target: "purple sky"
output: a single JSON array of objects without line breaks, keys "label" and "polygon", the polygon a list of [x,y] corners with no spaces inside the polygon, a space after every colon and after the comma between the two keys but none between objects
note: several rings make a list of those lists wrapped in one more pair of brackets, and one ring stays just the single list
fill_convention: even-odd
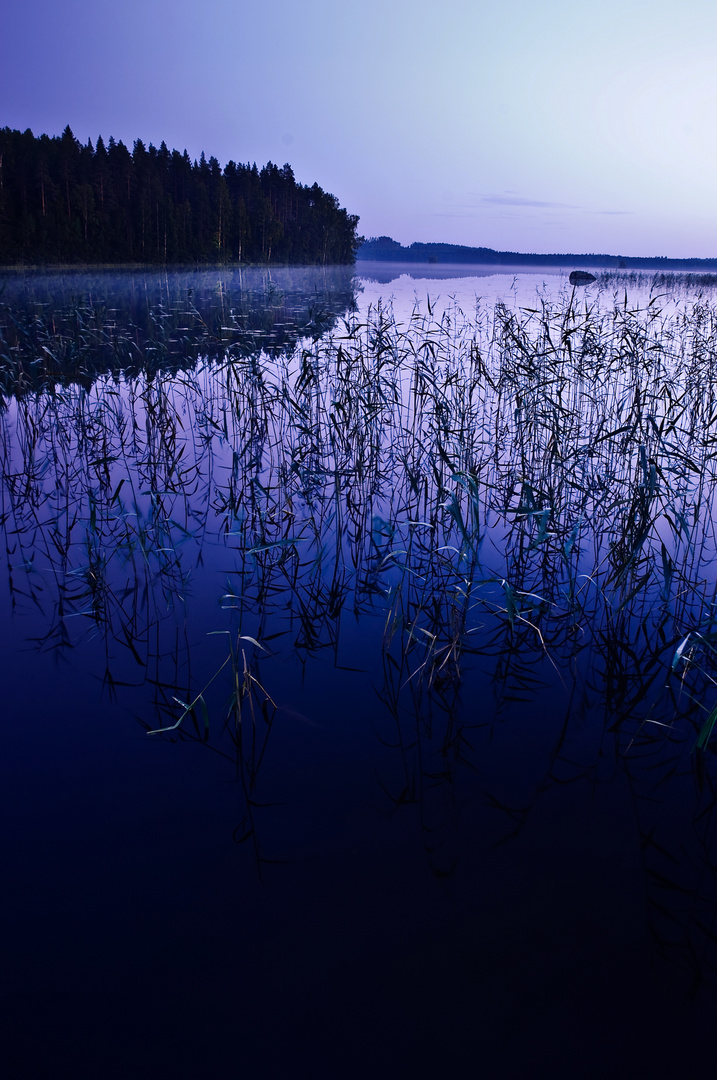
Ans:
[{"label": "purple sky", "polygon": [[717,4],[699,0],[601,0],[599,5],[570,0],[515,0],[499,7],[495,0],[367,0],[355,6],[324,0],[125,0],[119,5],[96,0],[25,0],[6,6],[2,19],[3,59],[0,71],[0,125],[58,135],[68,123],[83,142],[100,134],[132,143],[135,138],[226,160],[291,163],[298,181],[320,184],[360,217],[364,236],[387,234],[402,242],[441,241],[514,250],[717,257],[716,161],[717,153]]}]

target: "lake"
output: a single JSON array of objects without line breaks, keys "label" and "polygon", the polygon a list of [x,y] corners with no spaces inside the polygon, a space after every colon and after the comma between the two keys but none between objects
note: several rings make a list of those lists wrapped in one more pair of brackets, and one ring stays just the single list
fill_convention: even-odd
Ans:
[{"label": "lake", "polygon": [[429,1076],[474,1071],[488,1077],[690,1076],[708,1059],[717,974],[714,723],[717,717],[717,591],[714,483],[717,470],[717,308],[710,283],[673,276],[603,274],[587,289],[571,290],[566,271],[492,273],[360,263],[354,268],[5,274],[0,282],[0,441],[3,752],[3,1075],[58,1080],[169,1076]]}]

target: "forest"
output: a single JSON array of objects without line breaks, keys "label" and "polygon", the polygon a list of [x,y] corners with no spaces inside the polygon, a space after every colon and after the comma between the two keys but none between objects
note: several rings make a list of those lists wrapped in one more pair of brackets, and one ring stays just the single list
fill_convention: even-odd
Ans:
[{"label": "forest", "polygon": [[223,169],[215,156],[192,161],[187,153],[135,140],[132,151],[120,140],[80,143],[68,125],[61,136],[35,135],[31,132],[0,128],[0,265],[106,264],[351,264],[362,239],[357,236],[358,216],[349,214],[335,196],[326,192],[315,182],[311,187],[297,182],[290,166],[238,164],[231,160]]},{"label": "forest", "polygon": [[357,253],[357,259],[375,261],[516,266],[557,267],[586,267],[612,269],[695,270],[711,271],[717,268],[717,259],[650,257],[615,255],[597,253],[579,254],[500,251],[485,247],[474,247],[442,243],[413,243],[409,246],[404,246],[387,236],[367,238],[361,245]]}]

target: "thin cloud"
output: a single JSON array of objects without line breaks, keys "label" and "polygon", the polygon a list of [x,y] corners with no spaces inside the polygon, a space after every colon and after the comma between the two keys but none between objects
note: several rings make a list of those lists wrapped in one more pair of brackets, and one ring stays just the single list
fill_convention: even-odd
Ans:
[{"label": "thin cloud", "polygon": [[536,200],[526,198],[514,195],[483,195],[480,200],[484,204],[521,207],[548,209],[565,209],[576,210],[581,208],[572,204],[567,204],[559,202]]},{"label": "thin cloud", "polygon": [[[517,212],[521,209],[559,210],[576,211],[594,215],[607,216],[632,216],[636,211],[612,209],[599,210],[562,202],[532,199],[511,193],[501,194],[490,194],[475,196],[475,201],[454,203],[452,206],[430,212],[431,217],[461,218],[474,217],[479,213],[482,206],[504,207],[507,212],[513,207]],[[502,216],[515,218],[519,215],[507,213]]]}]

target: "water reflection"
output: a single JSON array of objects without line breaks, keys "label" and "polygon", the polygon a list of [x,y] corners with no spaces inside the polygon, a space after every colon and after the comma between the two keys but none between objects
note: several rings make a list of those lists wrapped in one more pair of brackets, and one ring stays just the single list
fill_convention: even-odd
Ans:
[{"label": "water reflection", "polygon": [[241,356],[292,349],[301,338],[321,335],[333,326],[337,317],[355,306],[356,285],[352,267],[337,267],[176,271],[148,270],[113,272],[64,271],[33,271],[5,274],[0,286],[0,340],[4,357],[0,370],[0,388],[6,393],[18,393],[72,381],[88,386],[101,374],[180,370],[192,366],[200,356],[215,359],[230,353]]},{"label": "water reflection", "polygon": [[656,308],[601,313],[571,305],[518,314],[500,305],[483,326],[418,312],[400,329],[387,308],[335,322],[333,332],[293,348],[200,350],[180,376],[169,367],[61,385],[7,399],[0,419],[1,509],[14,627],[42,651],[71,655],[133,712],[152,739],[197,741],[232,760],[241,798],[233,838],[251,849],[259,869],[280,855],[264,843],[262,767],[280,738],[276,719],[296,707],[290,689],[329,657],[337,700],[350,696],[349,669],[363,668],[383,709],[360,736],[374,747],[381,805],[387,814],[412,814],[435,877],[450,878],[467,857],[465,819],[473,820],[484,846],[510,842],[557,792],[564,805],[580,804],[572,839],[580,846],[591,798],[620,781],[629,789],[644,866],[651,927],[659,954],[689,968],[692,987],[715,974],[715,907],[713,706],[715,699],[714,350],[716,312],[702,303],[667,324]]},{"label": "water reflection", "polygon": [[567,280],[569,271],[562,267],[542,267],[500,264],[485,265],[475,264],[427,263],[405,262],[388,263],[384,261],[362,259],[357,264],[357,273],[363,278],[384,284],[388,284],[404,276],[416,279],[435,281],[453,281],[463,278],[485,279],[498,277],[511,279],[517,275],[528,275],[541,279]]}]

